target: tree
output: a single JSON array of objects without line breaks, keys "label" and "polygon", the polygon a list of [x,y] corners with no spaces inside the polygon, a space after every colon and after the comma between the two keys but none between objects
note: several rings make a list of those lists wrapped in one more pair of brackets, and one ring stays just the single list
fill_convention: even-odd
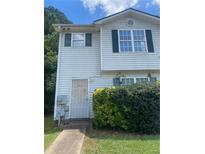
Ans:
[{"label": "tree", "polygon": [[61,12],[57,9],[51,6],[48,6],[48,7],[44,9],[44,35],[50,34],[54,32],[54,28],[53,28],[52,24],[68,24],[71,23],[69,24],[73,23],[69,20],[67,18],[64,14],[64,13]]},{"label": "tree", "polygon": [[67,18],[64,14],[57,9],[51,6],[44,8],[44,114],[52,114],[53,112],[54,107],[55,89],[55,84],[57,67],[58,41],[58,34],[54,29],[52,25],[53,24],[69,24],[73,23],[69,20]]}]

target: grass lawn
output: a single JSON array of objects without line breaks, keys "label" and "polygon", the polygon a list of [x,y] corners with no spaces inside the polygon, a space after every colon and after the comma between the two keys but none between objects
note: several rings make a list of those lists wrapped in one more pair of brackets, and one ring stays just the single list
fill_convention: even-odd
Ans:
[{"label": "grass lawn", "polygon": [[46,150],[50,144],[54,141],[57,136],[59,135],[60,131],[57,126],[56,122],[53,120],[53,116],[47,116],[49,117],[44,117],[44,150]]},{"label": "grass lawn", "polygon": [[160,152],[160,139],[159,135],[139,135],[132,133],[128,133],[112,131],[98,130],[92,130],[94,131],[87,132],[85,138],[81,152],[81,154],[159,154]]}]

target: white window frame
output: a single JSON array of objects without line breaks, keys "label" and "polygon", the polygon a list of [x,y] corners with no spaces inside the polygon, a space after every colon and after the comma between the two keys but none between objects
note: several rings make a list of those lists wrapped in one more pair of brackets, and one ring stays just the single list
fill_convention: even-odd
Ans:
[{"label": "white window frame", "polygon": [[134,84],[136,84],[136,78],[144,78],[148,79],[148,83],[150,80],[150,78],[148,77],[142,77],[144,76],[141,77],[137,76],[139,77],[135,77],[131,76],[133,77],[127,76],[129,77],[120,77],[120,82],[122,82],[122,79],[130,78],[134,79]]},{"label": "white window frame", "polygon": [[[118,47],[119,45],[118,49],[119,47],[119,52],[124,53],[128,53],[133,52],[133,43],[132,30],[128,29],[118,29]],[[131,31],[131,41],[132,51],[121,51],[120,44],[120,31],[122,30],[127,31],[125,30],[130,31]],[[121,40],[124,41],[129,41],[127,40]]]},{"label": "white window frame", "polygon": [[[148,52],[147,41],[145,29],[122,29],[118,29],[118,44],[119,52],[122,53],[147,53]],[[120,44],[120,31],[123,30],[121,31],[126,30],[132,31],[131,32],[131,37],[132,51],[121,51]],[[137,30],[135,31],[139,30],[143,30],[144,34],[145,47],[145,51],[135,51],[134,46],[134,41],[133,30]]]},{"label": "white window frame", "polygon": [[[71,47],[76,48],[80,48],[85,47],[85,39],[86,41],[85,37],[85,33],[72,33],[71,36]],[[72,37],[76,34],[83,34],[84,38],[83,36],[84,40],[83,38],[84,44],[83,46],[73,46],[73,40],[77,40]]]}]

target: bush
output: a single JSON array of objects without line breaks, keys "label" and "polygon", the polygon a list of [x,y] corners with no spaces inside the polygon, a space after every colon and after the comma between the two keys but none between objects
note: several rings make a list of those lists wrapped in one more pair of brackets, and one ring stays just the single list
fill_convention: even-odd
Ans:
[{"label": "bush", "polygon": [[131,131],[143,134],[159,134],[160,130],[160,85],[158,81],[153,83],[147,83],[137,84],[129,86],[119,87],[106,88],[102,89],[96,89],[93,95],[94,119],[94,127],[101,128],[109,128],[114,129]]}]

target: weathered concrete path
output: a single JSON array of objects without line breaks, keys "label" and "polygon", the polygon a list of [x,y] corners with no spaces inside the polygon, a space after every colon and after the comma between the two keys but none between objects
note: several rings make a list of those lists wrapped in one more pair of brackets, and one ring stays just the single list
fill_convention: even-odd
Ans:
[{"label": "weathered concrete path", "polygon": [[80,129],[67,129],[63,130],[53,143],[50,146],[46,151],[45,154],[80,154],[81,149],[83,142],[86,129],[84,128]]}]

